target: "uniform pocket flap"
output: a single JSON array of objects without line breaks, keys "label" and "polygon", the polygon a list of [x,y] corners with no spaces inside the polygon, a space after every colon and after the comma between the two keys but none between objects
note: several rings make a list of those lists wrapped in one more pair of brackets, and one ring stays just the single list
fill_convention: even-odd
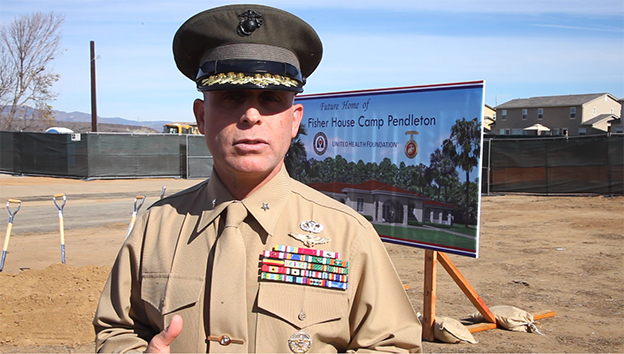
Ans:
[{"label": "uniform pocket flap", "polygon": [[200,293],[204,287],[204,277],[192,277],[178,274],[146,273],[142,277],[141,297],[143,301],[149,303],[153,306],[163,315],[192,304],[196,303],[199,299]]},{"label": "uniform pocket flap", "polygon": [[276,316],[288,322],[299,329],[316,324],[340,319],[348,313],[348,301],[346,293],[333,290],[315,288],[303,285],[278,283],[270,283],[264,282],[260,284],[257,304],[259,308]]}]

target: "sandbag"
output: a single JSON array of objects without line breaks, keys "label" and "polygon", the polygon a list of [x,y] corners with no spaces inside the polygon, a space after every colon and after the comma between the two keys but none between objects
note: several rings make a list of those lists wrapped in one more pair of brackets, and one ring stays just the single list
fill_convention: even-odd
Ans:
[{"label": "sandbag", "polygon": [[[533,315],[524,310],[508,305],[500,305],[498,306],[494,306],[489,308],[494,315],[499,326],[512,331],[527,332],[535,332],[541,334],[537,329],[534,323],[534,319]],[[486,321],[480,312],[477,312],[469,315],[469,319],[476,323]]]},{"label": "sandbag", "polygon": [[434,323],[434,337],[438,340],[448,343],[455,343],[466,342],[474,344],[477,342],[466,326],[465,326],[459,321],[452,318],[440,316],[436,316]]}]

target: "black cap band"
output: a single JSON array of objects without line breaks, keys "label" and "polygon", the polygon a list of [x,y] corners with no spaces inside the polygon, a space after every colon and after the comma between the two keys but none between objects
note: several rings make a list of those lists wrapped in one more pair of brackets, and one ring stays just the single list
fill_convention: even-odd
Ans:
[{"label": "black cap band", "polygon": [[228,88],[272,88],[300,92],[304,90],[302,88],[305,83],[302,73],[298,68],[288,63],[259,60],[235,59],[207,61],[199,69],[196,80],[198,90],[204,91]]}]

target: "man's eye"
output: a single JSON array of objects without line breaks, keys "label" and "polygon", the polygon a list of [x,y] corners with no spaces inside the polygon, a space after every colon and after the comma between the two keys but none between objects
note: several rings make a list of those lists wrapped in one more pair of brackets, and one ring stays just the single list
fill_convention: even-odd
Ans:
[{"label": "man's eye", "polygon": [[230,93],[224,94],[222,98],[225,100],[239,100],[241,97],[241,95],[237,93],[231,92],[233,93]]},{"label": "man's eye", "polygon": [[269,92],[268,92],[262,96],[262,98],[264,101],[271,102],[281,102],[281,98],[278,94]]}]

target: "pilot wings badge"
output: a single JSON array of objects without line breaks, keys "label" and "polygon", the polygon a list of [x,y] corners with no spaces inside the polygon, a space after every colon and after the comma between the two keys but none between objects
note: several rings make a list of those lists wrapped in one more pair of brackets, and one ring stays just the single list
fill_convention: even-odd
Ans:
[{"label": "pilot wings badge", "polygon": [[317,234],[321,232],[324,228],[322,224],[312,221],[304,221],[299,225],[303,231],[308,232],[308,234],[289,233],[289,237],[290,236],[300,241],[307,247],[313,247],[320,244],[326,244],[332,240],[327,238],[312,234]]}]

